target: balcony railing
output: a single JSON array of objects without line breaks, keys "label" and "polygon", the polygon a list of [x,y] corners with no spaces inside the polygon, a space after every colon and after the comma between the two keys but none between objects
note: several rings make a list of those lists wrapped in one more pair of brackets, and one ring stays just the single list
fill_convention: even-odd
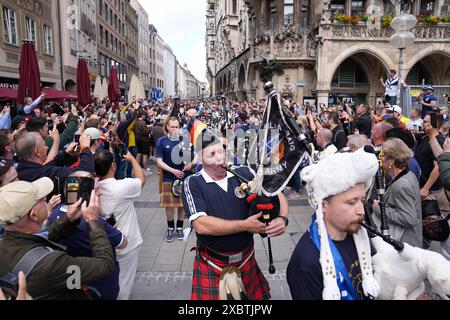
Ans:
[{"label": "balcony railing", "polygon": [[[394,34],[394,30],[390,28],[381,28],[377,29],[375,28],[371,29],[365,24],[351,25],[353,24],[338,24],[334,23],[332,24],[322,25],[326,29],[331,28],[331,35],[328,37],[333,39],[361,41],[376,40],[387,41]],[[412,30],[416,38],[416,41],[450,41],[450,25],[444,24],[440,25],[430,26],[418,25]]]}]

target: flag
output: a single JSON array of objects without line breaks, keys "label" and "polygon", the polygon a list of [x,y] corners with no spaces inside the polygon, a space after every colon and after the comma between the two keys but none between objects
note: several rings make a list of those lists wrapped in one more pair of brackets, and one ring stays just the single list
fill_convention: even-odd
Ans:
[{"label": "flag", "polygon": [[[250,154],[257,151],[257,164],[249,164],[257,170],[257,177],[263,175],[261,188],[260,190],[265,196],[272,197],[277,195],[282,192],[301,164],[306,164],[309,157],[304,145],[299,138],[301,131],[289,112],[280,104],[278,95],[272,95],[267,101],[267,107],[263,119],[263,124],[258,139],[255,139],[250,150]],[[261,163],[263,167],[260,167]]]}]

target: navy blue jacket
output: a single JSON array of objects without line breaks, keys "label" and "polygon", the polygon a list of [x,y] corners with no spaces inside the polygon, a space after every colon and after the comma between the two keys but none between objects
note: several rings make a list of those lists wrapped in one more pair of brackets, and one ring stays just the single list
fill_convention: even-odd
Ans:
[{"label": "navy blue jacket", "polygon": [[17,169],[18,175],[18,179],[21,180],[31,182],[35,181],[43,177],[48,177],[54,181],[57,180],[62,181],[68,176],[72,173],[79,171],[87,171],[85,172],[95,173],[94,157],[92,153],[89,148],[85,148],[80,155],[80,161],[78,166],[73,168],[57,166],[54,160],[45,165],[29,161],[20,161]]}]

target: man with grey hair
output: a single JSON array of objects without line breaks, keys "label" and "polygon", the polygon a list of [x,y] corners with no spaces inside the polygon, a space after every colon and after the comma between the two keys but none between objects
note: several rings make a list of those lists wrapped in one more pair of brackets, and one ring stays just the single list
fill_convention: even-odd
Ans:
[{"label": "man with grey hair", "polygon": [[348,137],[347,147],[349,148],[351,152],[354,152],[359,149],[364,147],[366,145],[371,145],[371,143],[367,136],[363,134],[355,134]]},{"label": "man with grey hair", "polygon": [[16,142],[15,146],[17,155],[19,159],[19,164],[17,169],[19,180],[32,182],[44,177],[48,177],[55,182],[59,181],[63,182],[66,177],[70,174],[77,171],[85,171],[93,173],[95,172],[94,160],[93,155],[90,149],[90,136],[85,132],[80,138],[80,160],[78,166],[71,168],[58,166],[57,163],[65,163],[66,152],[58,154],[57,159],[46,164],[48,146],[47,147],[40,134],[35,132],[29,132],[20,137]]},{"label": "man with grey hair", "polygon": [[316,141],[318,146],[322,148],[323,151],[319,152],[318,155],[319,159],[322,159],[327,157],[332,154],[336,153],[338,151],[336,147],[332,142],[333,134],[331,130],[325,128],[323,129],[319,129],[316,136]]}]

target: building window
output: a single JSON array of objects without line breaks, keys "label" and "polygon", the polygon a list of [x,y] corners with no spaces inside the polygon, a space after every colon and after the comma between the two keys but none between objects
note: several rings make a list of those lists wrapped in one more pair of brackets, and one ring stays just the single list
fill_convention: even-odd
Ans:
[{"label": "building window", "polygon": [[108,30],[105,30],[105,46],[108,47],[109,45],[109,34]]},{"label": "building window", "polygon": [[101,17],[103,9],[103,5],[102,0],[100,0],[98,1],[99,7],[99,14]]},{"label": "building window", "polygon": [[36,42],[36,21],[30,18],[31,17],[26,17],[25,21],[26,23],[26,36],[27,40],[33,41]]},{"label": "building window", "polygon": [[232,0],[232,14],[235,15],[237,14],[237,0]]},{"label": "building window", "polygon": [[100,26],[100,43],[103,44],[103,32],[104,34],[103,28],[104,27]]},{"label": "building window", "polygon": [[285,0],[284,3],[284,25],[292,25],[293,23],[294,4],[294,0]]},{"label": "building window", "polygon": [[53,53],[52,36],[52,30],[49,26],[45,25],[43,26],[44,34],[44,53],[51,55]]},{"label": "building window", "polygon": [[3,16],[4,28],[5,42],[8,43],[13,44],[17,44],[16,22],[16,12],[6,7],[3,7]]},{"label": "building window", "polygon": [[426,1],[421,1],[420,6],[420,14],[425,16],[433,14],[435,3],[435,1],[433,0],[424,0]]},{"label": "building window", "polygon": [[360,0],[352,0],[351,5],[351,9],[352,15],[356,15],[356,14],[365,12],[365,10],[364,1]]},{"label": "building window", "polygon": [[330,7],[331,11],[334,13],[340,12],[341,13],[345,13],[345,4],[346,0],[335,0],[331,2]]},{"label": "building window", "polygon": [[309,14],[310,0],[303,0],[301,1],[300,16],[299,15],[300,25],[302,26],[308,26],[310,22],[309,21]]}]

